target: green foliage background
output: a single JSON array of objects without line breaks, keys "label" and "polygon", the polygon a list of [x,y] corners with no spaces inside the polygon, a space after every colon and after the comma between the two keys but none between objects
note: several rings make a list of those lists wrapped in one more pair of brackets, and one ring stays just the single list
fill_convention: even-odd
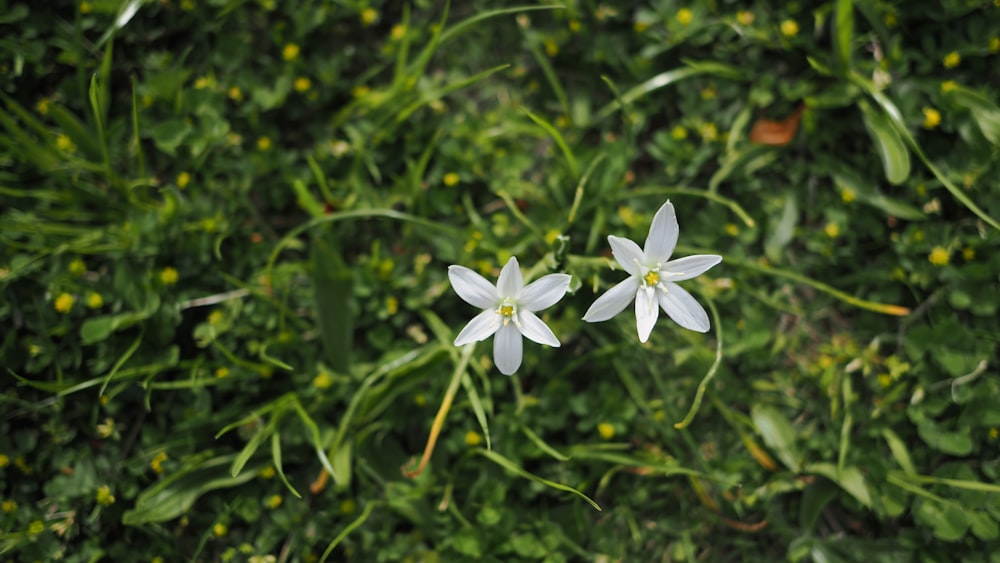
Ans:
[{"label": "green foliage background", "polygon": [[[335,0],[104,0],[40,3],[0,0],[0,300],[2,387],[0,423],[0,555],[16,560],[131,561],[789,560],[794,561],[996,561],[1000,552],[1000,382],[998,375],[1000,231],[1000,11],[992,1],[766,2],[570,1],[558,6],[479,1],[454,3]],[[595,297],[622,277],[610,269],[609,233],[642,241],[654,211],[670,198],[682,225],[678,254],[722,253],[723,263],[686,285],[710,311],[714,329],[702,336],[661,319],[647,345],[638,344],[632,311],[594,326],[579,320]],[[458,350],[450,343],[475,311],[451,292],[447,265],[464,264],[492,277],[515,254],[530,278],[557,271],[573,275],[571,293],[543,316],[563,343],[558,350],[527,344],[522,370],[509,379],[492,368],[490,342]],[[424,472],[409,478],[430,435],[438,438]],[[768,129],[788,144],[761,143]]]}]

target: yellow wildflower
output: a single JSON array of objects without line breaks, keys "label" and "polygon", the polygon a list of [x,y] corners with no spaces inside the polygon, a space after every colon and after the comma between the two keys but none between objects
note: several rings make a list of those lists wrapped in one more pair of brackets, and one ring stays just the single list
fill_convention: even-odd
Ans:
[{"label": "yellow wildflower", "polygon": [[226,367],[223,366],[216,369],[215,371],[215,375],[217,379],[222,379],[228,377],[231,371]]},{"label": "yellow wildflower", "polygon": [[325,372],[320,372],[313,380],[312,385],[319,389],[326,389],[332,386],[334,382],[333,378],[329,373]]},{"label": "yellow wildflower", "polygon": [[953,80],[949,80],[941,83],[941,92],[946,93],[950,92],[958,88],[958,84]]},{"label": "yellow wildflower", "polygon": [[675,140],[682,140],[686,139],[688,135],[688,131],[684,126],[680,125],[676,125],[671,131],[671,137]]},{"label": "yellow wildflower", "polygon": [[559,47],[555,40],[551,38],[545,38],[543,41],[544,48],[547,54],[551,57],[553,57],[559,53]]},{"label": "yellow wildflower", "polygon": [[35,108],[38,113],[43,115],[47,115],[49,111],[50,101],[48,98],[41,98],[36,104]]},{"label": "yellow wildflower", "polygon": [[850,203],[856,200],[856,194],[853,190],[849,189],[844,189],[842,193],[841,192],[842,201],[846,203]]},{"label": "yellow wildflower", "polygon": [[357,509],[357,503],[352,499],[345,499],[340,503],[339,507],[339,511],[343,514],[349,514],[354,513]]},{"label": "yellow wildflower", "polygon": [[971,261],[975,259],[976,253],[974,248],[970,247],[965,247],[962,251],[962,256],[965,261]]},{"label": "yellow wildflower", "polygon": [[43,521],[39,520],[33,520],[29,525],[28,530],[28,534],[32,536],[36,536],[40,534],[45,531],[45,525]]},{"label": "yellow wildflower", "polygon": [[711,142],[718,139],[718,130],[717,126],[713,123],[707,123],[702,125],[699,129],[699,133],[703,140]]},{"label": "yellow wildflower", "polygon": [[737,13],[737,20],[740,24],[744,26],[748,26],[752,24],[755,18],[755,16],[752,12],[743,10]]},{"label": "yellow wildflower", "polygon": [[399,304],[398,298],[392,296],[387,297],[385,302],[386,312],[390,315],[394,315],[398,312]]},{"label": "yellow wildflower", "polygon": [[190,173],[184,171],[179,173],[176,179],[176,183],[179,189],[183,189],[190,183],[191,177]]},{"label": "yellow wildflower", "polygon": [[782,34],[787,37],[792,37],[798,34],[799,30],[799,26],[796,21],[790,19],[783,21],[780,25],[780,30]]},{"label": "yellow wildflower", "polygon": [[405,36],[406,32],[406,27],[401,24],[397,24],[392,27],[390,31],[390,35],[391,39],[396,41],[400,40]]},{"label": "yellow wildflower", "polygon": [[163,269],[160,273],[160,281],[165,285],[173,285],[177,283],[178,279],[178,273],[176,269],[172,267],[168,266]]},{"label": "yellow wildflower", "polygon": [[933,248],[927,259],[935,266],[943,266],[948,264],[950,260],[950,253],[944,247],[938,246]]},{"label": "yellow wildflower", "polygon": [[300,47],[294,43],[290,43],[285,45],[282,51],[282,56],[284,60],[289,61],[295,60],[299,56],[300,52]]},{"label": "yellow wildflower", "polygon": [[76,147],[72,140],[68,136],[64,134],[59,134],[56,138],[55,143],[57,148],[62,151],[66,152],[71,153],[75,152]]},{"label": "yellow wildflower", "polygon": [[377,11],[373,8],[370,7],[365,9],[361,12],[360,17],[361,21],[364,26],[369,26],[376,22],[379,15]]},{"label": "yellow wildflower", "polygon": [[213,534],[217,537],[221,537],[225,536],[228,532],[226,525],[222,523],[218,523],[213,526]]},{"label": "yellow wildflower", "polygon": [[568,22],[568,26],[572,33],[579,33],[582,27],[581,23],[578,19],[573,19]]},{"label": "yellow wildflower", "polygon": [[609,440],[614,437],[616,432],[614,427],[611,423],[603,422],[597,425],[597,430],[601,437],[606,440]]},{"label": "yellow wildflower", "polygon": [[17,505],[16,501],[12,500],[4,500],[0,506],[0,510],[8,514],[13,512],[17,509]]},{"label": "yellow wildflower", "polygon": [[111,492],[110,487],[106,485],[102,485],[104,486],[99,487],[96,493],[96,500],[100,505],[105,506],[109,506],[115,502],[115,498]]},{"label": "yellow wildflower", "polygon": [[443,180],[444,185],[450,187],[454,186],[459,183],[460,177],[457,173],[451,172],[444,175]]},{"label": "yellow wildflower", "polygon": [[825,234],[829,237],[834,238],[838,237],[840,233],[839,225],[833,222],[830,222],[825,225],[824,230]]},{"label": "yellow wildflower", "polygon": [[258,476],[264,479],[268,480],[273,478],[276,474],[276,469],[272,466],[268,466],[258,472]]},{"label": "yellow wildflower", "polygon": [[943,59],[943,65],[947,68],[951,69],[957,67],[961,61],[961,56],[957,52],[953,51],[946,55]]},{"label": "yellow wildflower", "polygon": [[478,433],[474,431],[468,431],[465,436],[465,441],[466,445],[474,447],[482,443],[482,436]]},{"label": "yellow wildflower", "polygon": [[297,77],[294,82],[294,89],[298,92],[305,92],[311,89],[312,86],[311,81],[308,77]]},{"label": "yellow wildflower", "polygon": [[67,293],[61,293],[56,299],[54,303],[54,307],[57,312],[64,313],[68,313],[72,309],[75,299],[73,296]]},{"label": "yellow wildflower", "polygon": [[10,462],[10,457],[5,454],[0,454],[0,468],[2,468],[8,466]]},{"label": "yellow wildflower", "polygon": [[79,276],[86,272],[86,265],[81,259],[77,258],[72,261],[69,265],[69,271],[73,274]]},{"label": "yellow wildflower", "polygon": [[157,453],[151,461],[150,466],[153,471],[158,474],[162,474],[164,470],[161,464],[169,458],[165,452],[161,451],[162,452]]},{"label": "yellow wildflower", "polygon": [[270,497],[267,502],[267,506],[271,509],[276,509],[282,505],[283,499],[281,495],[274,494]]},{"label": "yellow wildflower", "polygon": [[683,26],[689,25],[693,20],[693,13],[690,9],[682,8],[677,12],[676,17],[677,21]]},{"label": "yellow wildflower", "polygon": [[1000,52],[1000,36],[995,36],[990,39],[989,46],[989,53],[995,53]]},{"label": "yellow wildflower", "polygon": [[924,116],[923,127],[927,129],[932,129],[938,126],[941,120],[941,115],[939,111],[933,108],[928,107],[924,107],[922,111]]},{"label": "yellow wildflower", "polygon": [[733,223],[727,223],[724,227],[725,233],[730,236],[734,236],[734,237],[738,235],[740,231],[739,227]]},{"label": "yellow wildflower", "polygon": [[891,28],[896,26],[898,22],[898,16],[893,12],[887,12],[883,17],[883,21],[887,27]]},{"label": "yellow wildflower", "polygon": [[257,141],[257,146],[258,150],[263,151],[269,151],[272,147],[272,142],[269,137],[265,136],[261,136]]},{"label": "yellow wildflower", "polygon": [[243,98],[243,94],[241,88],[237,86],[231,86],[228,90],[227,94],[230,99],[236,102],[240,102]]},{"label": "yellow wildflower", "polygon": [[209,324],[214,326],[220,324],[224,318],[222,311],[215,310],[208,316],[207,321]]}]

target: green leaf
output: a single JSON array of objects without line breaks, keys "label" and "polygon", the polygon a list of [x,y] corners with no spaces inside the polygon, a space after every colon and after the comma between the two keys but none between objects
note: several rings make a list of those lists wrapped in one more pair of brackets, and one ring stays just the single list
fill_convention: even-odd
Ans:
[{"label": "green leaf", "polygon": [[762,168],[777,160],[781,150],[772,146],[761,144],[751,144],[739,152],[728,154],[722,165],[709,180],[708,191],[714,193],[722,182],[735,174],[740,172],[749,173]]},{"label": "green leaf", "polygon": [[799,216],[799,212],[797,204],[797,199],[794,194],[788,194],[785,199],[785,204],[780,218],[772,224],[764,246],[765,254],[771,262],[778,263],[782,261],[782,252],[787,244],[792,240]]},{"label": "green leaf", "polygon": [[906,474],[911,476],[916,475],[916,471],[912,462],[905,444],[894,431],[888,428],[883,428],[881,434],[886,441],[893,456],[897,463]]},{"label": "green leaf", "polygon": [[236,477],[230,476],[227,466],[231,465],[236,455],[229,455],[210,459],[206,461],[193,463],[149,488],[138,496],[134,509],[125,511],[122,520],[124,525],[135,526],[168,521],[180,516],[189,510],[200,496],[212,490],[235,487],[244,483],[255,477],[260,467],[256,466]]},{"label": "green leaf", "polygon": [[193,131],[192,126],[184,120],[180,119],[169,119],[161,122],[154,126],[151,132],[155,145],[162,151],[171,156],[176,156],[177,148],[181,146],[185,140]]},{"label": "green leaf", "polygon": [[970,454],[973,448],[973,442],[968,430],[962,430],[955,432],[949,432],[944,430],[934,422],[929,420],[921,420],[917,426],[918,432],[922,440],[929,446],[944,453],[959,456],[964,456]]},{"label": "green leaf", "polygon": [[949,100],[967,109],[971,112],[976,123],[987,140],[994,145],[1000,145],[1000,108],[984,95],[974,90],[960,86],[948,93]]},{"label": "green leaf", "polygon": [[772,407],[757,403],[751,408],[751,418],[756,429],[766,445],[772,449],[780,460],[793,472],[799,473],[801,469],[801,457],[796,447],[795,432],[792,426],[782,414]]},{"label": "green leaf", "polygon": [[282,450],[280,440],[280,432],[275,432],[271,435],[272,441],[272,459],[276,472],[283,483],[295,497],[302,498],[300,493],[291,485],[286,476],[283,469],[282,454]]},{"label": "green leaf", "polygon": [[354,277],[353,270],[347,266],[340,254],[333,231],[327,228],[324,232],[317,233],[312,240],[310,256],[316,308],[315,313],[319,324],[324,353],[327,363],[335,370],[342,373],[350,373],[350,356],[353,345],[353,320],[352,303],[354,299]]},{"label": "green leaf", "polygon": [[883,165],[886,178],[892,184],[897,185],[903,183],[910,175],[910,164],[909,153],[900,135],[884,114],[873,108],[867,102],[859,101],[858,105],[862,111],[866,128],[874,143]]},{"label": "green leaf", "polygon": [[863,475],[857,467],[853,466],[844,467],[842,471],[838,471],[834,464],[822,462],[807,465],[804,470],[808,473],[820,475],[829,479],[838,485],[866,507],[871,508],[872,502],[870,493]]},{"label": "green leaf", "polygon": [[833,42],[833,57],[839,72],[846,73],[851,70],[851,55],[853,40],[854,19],[853,14],[853,0],[836,0],[835,11]]},{"label": "green leaf", "polygon": [[802,496],[799,519],[800,528],[805,532],[810,532],[814,529],[821,513],[828,503],[838,495],[838,488],[826,481],[819,480],[806,488]]},{"label": "green leaf", "polygon": [[265,439],[269,437],[277,431],[277,423],[280,417],[281,410],[277,410],[272,416],[264,427],[258,430],[233,461],[229,471],[234,478],[239,475],[246,464],[261,445]]}]

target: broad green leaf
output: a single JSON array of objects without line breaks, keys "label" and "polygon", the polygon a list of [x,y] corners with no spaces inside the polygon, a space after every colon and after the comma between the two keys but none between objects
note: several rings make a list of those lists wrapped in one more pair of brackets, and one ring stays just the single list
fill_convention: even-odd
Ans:
[{"label": "broad green leaf", "polygon": [[803,532],[810,532],[814,529],[817,522],[822,511],[830,501],[837,497],[838,493],[838,489],[829,482],[821,480],[817,480],[816,482],[808,486],[803,493],[799,511],[799,525]]},{"label": "broad green leaf", "polygon": [[773,407],[758,403],[751,408],[751,418],[756,429],[766,445],[774,451],[777,456],[785,465],[789,469],[795,473],[799,473],[801,469],[801,456],[797,449],[794,429],[785,417]]},{"label": "broad green leaf", "polygon": [[923,420],[917,426],[918,432],[921,438],[928,446],[944,453],[959,456],[964,456],[970,454],[973,448],[972,438],[967,429],[951,432],[944,430],[931,420]]},{"label": "broad green leaf", "polygon": [[185,140],[193,131],[192,126],[184,120],[175,118],[162,121],[153,127],[151,131],[153,140],[157,148],[171,156],[176,156],[177,149],[183,144]]},{"label": "broad green leaf", "polygon": [[853,466],[844,467],[843,471],[838,471],[836,466],[831,463],[822,462],[805,465],[804,472],[820,475],[829,479],[838,485],[866,507],[871,508],[872,504],[872,499],[863,475],[857,467]]},{"label": "broad green leaf", "polygon": [[909,153],[899,134],[889,121],[886,116],[864,101],[859,101],[859,106],[862,111],[866,128],[874,143],[882,163],[886,178],[892,184],[897,185],[902,183],[909,177],[910,171]]},{"label": "broad green leaf", "polygon": [[881,434],[886,441],[892,455],[903,471],[905,473],[910,476],[916,475],[916,471],[911,460],[908,450],[905,444],[894,431],[888,428],[883,428]]}]

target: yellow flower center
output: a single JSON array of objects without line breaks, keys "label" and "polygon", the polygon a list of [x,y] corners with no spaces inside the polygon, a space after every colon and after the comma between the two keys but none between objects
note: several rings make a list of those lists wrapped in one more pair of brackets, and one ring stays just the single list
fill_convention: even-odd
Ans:
[{"label": "yellow flower center", "polygon": [[643,276],[644,284],[648,286],[655,286],[659,283],[660,279],[659,271],[651,270]]}]

